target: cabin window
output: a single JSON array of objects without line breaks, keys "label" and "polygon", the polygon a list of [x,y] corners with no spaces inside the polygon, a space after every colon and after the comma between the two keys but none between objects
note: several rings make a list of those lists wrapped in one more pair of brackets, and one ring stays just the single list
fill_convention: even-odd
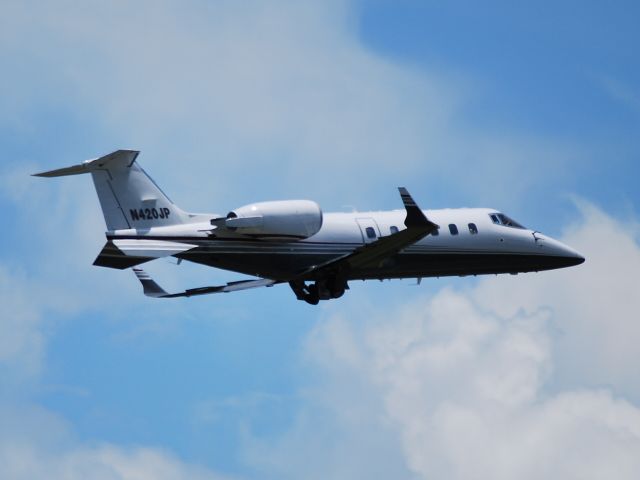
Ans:
[{"label": "cabin window", "polygon": [[391,226],[390,229],[390,233],[393,234],[398,233],[399,230],[397,226]]},{"label": "cabin window", "polygon": [[469,232],[474,235],[479,233],[476,225],[474,224],[476,223],[470,223],[468,224]]},{"label": "cabin window", "polygon": [[453,235],[458,235],[458,229],[456,225],[454,224],[449,224],[449,230],[452,236]]},{"label": "cabin window", "polygon": [[372,239],[376,238],[376,234],[374,228],[372,227],[366,227],[366,234],[369,239]]}]

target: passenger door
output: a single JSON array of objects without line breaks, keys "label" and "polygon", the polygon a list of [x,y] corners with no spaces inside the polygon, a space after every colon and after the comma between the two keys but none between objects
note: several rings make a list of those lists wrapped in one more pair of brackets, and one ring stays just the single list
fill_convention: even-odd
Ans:
[{"label": "passenger door", "polygon": [[372,218],[357,218],[356,221],[360,229],[362,235],[363,243],[370,243],[376,240],[380,235],[379,229],[374,219]]}]

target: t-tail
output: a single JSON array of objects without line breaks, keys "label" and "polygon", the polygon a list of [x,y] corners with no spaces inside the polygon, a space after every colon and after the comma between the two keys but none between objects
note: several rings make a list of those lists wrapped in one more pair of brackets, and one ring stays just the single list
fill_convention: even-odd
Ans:
[{"label": "t-tail", "polygon": [[139,151],[129,150],[118,150],[100,158],[89,160],[77,165],[35,174],[40,177],[55,177],[90,173],[92,177],[102,209],[108,232],[127,229],[147,229],[154,227],[176,225],[189,223],[189,215],[174,204],[136,162]]},{"label": "t-tail", "polygon": [[[116,232],[129,230],[141,235],[156,227],[168,227],[197,222],[197,216],[187,213],[174,204],[158,186],[136,162],[139,151],[131,150],[117,150],[107,155],[72,166],[35,174],[40,177],[56,177],[89,173],[91,174],[104,216],[108,237],[113,236]],[[117,268],[127,268],[157,258],[178,253],[194,246],[170,242],[143,240],[115,240],[109,240],[94,263],[96,265]]]}]

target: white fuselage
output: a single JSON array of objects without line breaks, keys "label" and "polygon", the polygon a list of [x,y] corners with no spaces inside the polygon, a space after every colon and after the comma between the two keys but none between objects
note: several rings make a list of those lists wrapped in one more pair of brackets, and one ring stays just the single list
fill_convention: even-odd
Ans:
[{"label": "white fuselage", "polygon": [[[155,241],[161,242],[161,249],[167,249],[167,240],[177,245],[174,256],[186,260],[252,275],[283,280],[304,270],[347,254],[366,244],[405,228],[403,223],[406,215],[404,210],[370,212],[324,213],[321,229],[314,235],[302,240],[248,238],[240,234],[215,232],[207,220],[216,216],[201,215],[203,223],[150,228],[143,231],[132,229],[108,232],[108,237],[129,254],[134,254],[125,246],[134,244],[148,256]],[[425,215],[440,227],[437,235],[430,234],[373,268],[358,270],[349,273],[349,279],[422,277],[454,275],[472,275],[492,273],[514,273],[544,270],[579,264],[584,260],[579,253],[558,241],[528,229],[493,223],[491,216],[497,210],[482,208],[424,210]]]}]

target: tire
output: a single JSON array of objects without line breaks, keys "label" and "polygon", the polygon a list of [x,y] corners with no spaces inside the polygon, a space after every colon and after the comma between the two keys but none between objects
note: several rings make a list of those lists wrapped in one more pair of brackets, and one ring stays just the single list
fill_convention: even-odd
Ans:
[{"label": "tire", "polygon": [[346,284],[334,278],[329,281],[328,286],[329,291],[331,295],[331,298],[335,299],[339,298],[344,295],[346,288],[345,289]]},{"label": "tire", "polygon": [[309,284],[308,289],[309,293],[306,295],[305,300],[308,303],[312,305],[317,305],[319,302],[319,294],[317,285],[315,283],[310,285]]}]

